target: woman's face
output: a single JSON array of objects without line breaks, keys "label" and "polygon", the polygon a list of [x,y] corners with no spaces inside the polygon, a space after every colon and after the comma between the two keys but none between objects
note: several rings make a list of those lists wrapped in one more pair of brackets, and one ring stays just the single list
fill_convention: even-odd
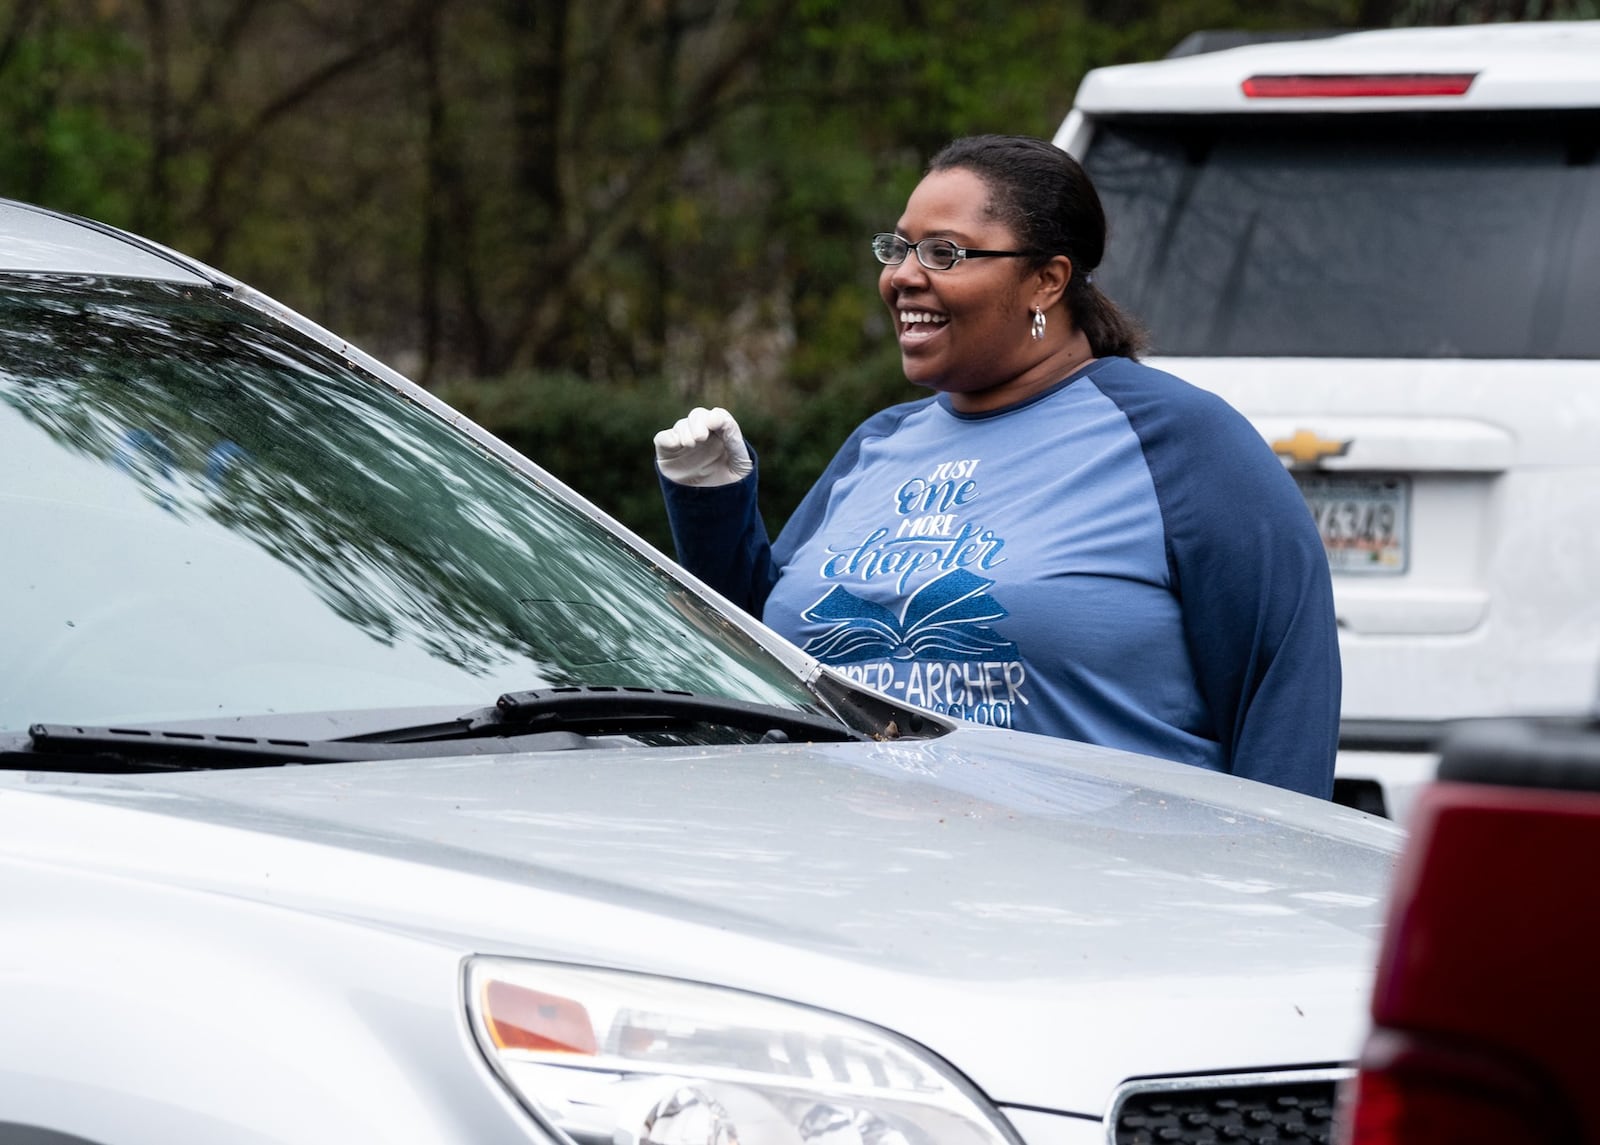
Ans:
[{"label": "woman's face", "polygon": [[[946,270],[929,270],[909,251],[902,264],[882,267],[879,289],[895,321],[904,372],[910,382],[941,391],[966,395],[1004,385],[1031,369],[1039,354],[1030,337],[1032,295],[1036,286],[1026,269],[1026,260],[1007,258],[965,258]],[[1007,251],[1021,249],[1019,240],[1008,227],[985,214],[990,195],[986,182],[972,171],[956,168],[929,173],[913,191],[895,230],[910,243],[933,237],[947,238],[960,247]]]}]

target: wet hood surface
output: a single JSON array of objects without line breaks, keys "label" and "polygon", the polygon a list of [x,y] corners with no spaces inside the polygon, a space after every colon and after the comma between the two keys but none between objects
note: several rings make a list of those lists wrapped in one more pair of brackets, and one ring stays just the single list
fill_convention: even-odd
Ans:
[{"label": "wet hood surface", "polygon": [[0,793],[9,850],[76,866],[93,866],[428,936],[475,950],[610,965],[730,985],[833,1009],[893,1028],[941,1052],[997,1100],[1097,1115],[1115,1082],[1139,1074],[1323,1064],[1348,1059],[1357,1048],[1387,881],[1401,833],[1357,812],[1196,769],[1009,732],[963,731],[937,741],[745,748],[601,750],[129,777],[6,775]]}]

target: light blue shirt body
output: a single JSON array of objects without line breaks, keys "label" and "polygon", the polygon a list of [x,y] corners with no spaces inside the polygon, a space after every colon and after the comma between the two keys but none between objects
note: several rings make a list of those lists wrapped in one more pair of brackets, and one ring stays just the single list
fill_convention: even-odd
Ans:
[{"label": "light blue shirt body", "polygon": [[1338,729],[1339,666],[1329,573],[1316,530],[1292,480],[1249,423],[1214,395],[1127,359],[1107,357],[1026,402],[981,416],[956,413],[943,395],[886,409],[858,428],[770,546],[754,502],[755,480],[704,491],[664,483],[680,556],[687,565],[827,665],[897,699],[975,721],[1134,750],[1328,796]]}]

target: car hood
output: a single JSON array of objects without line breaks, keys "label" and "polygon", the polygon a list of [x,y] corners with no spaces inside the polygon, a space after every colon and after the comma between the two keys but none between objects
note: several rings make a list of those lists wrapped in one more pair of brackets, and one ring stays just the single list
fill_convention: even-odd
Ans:
[{"label": "car hood", "polygon": [[997,1102],[1100,1115],[1113,1088],[1131,1075],[1323,1064],[1351,1059],[1359,1046],[1384,894],[1401,833],[1379,819],[1261,785],[1123,753],[1006,732],[966,729],[934,741],[724,748],[596,750],[118,777],[29,773],[0,778],[0,852],[238,897],[451,943],[461,949],[634,969],[747,989],[835,1010],[894,1029],[945,1056]]}]

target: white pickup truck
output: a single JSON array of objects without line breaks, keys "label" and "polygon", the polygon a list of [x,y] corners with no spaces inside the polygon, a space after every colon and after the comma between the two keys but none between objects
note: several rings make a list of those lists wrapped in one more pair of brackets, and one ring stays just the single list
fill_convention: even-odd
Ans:
[{"label": "white pickup truck", "polygon": [[1436,741],[1446,722],[1473,717],[1574,714],[1588,710],[1600,665],[1600,138],[1600,20],[1362,32],[1209,51],[1090,72],[1054,140],[1084,163],[1106,203],[1112,241],[1097,280],[1151,329],[1157,365],[1222,395],[1250,418],[1298,479],[1322,532],[1334,574],[1344,671],[1344,726],[1336,798],[1402,819],[1414,788],[1433,773]]}]

